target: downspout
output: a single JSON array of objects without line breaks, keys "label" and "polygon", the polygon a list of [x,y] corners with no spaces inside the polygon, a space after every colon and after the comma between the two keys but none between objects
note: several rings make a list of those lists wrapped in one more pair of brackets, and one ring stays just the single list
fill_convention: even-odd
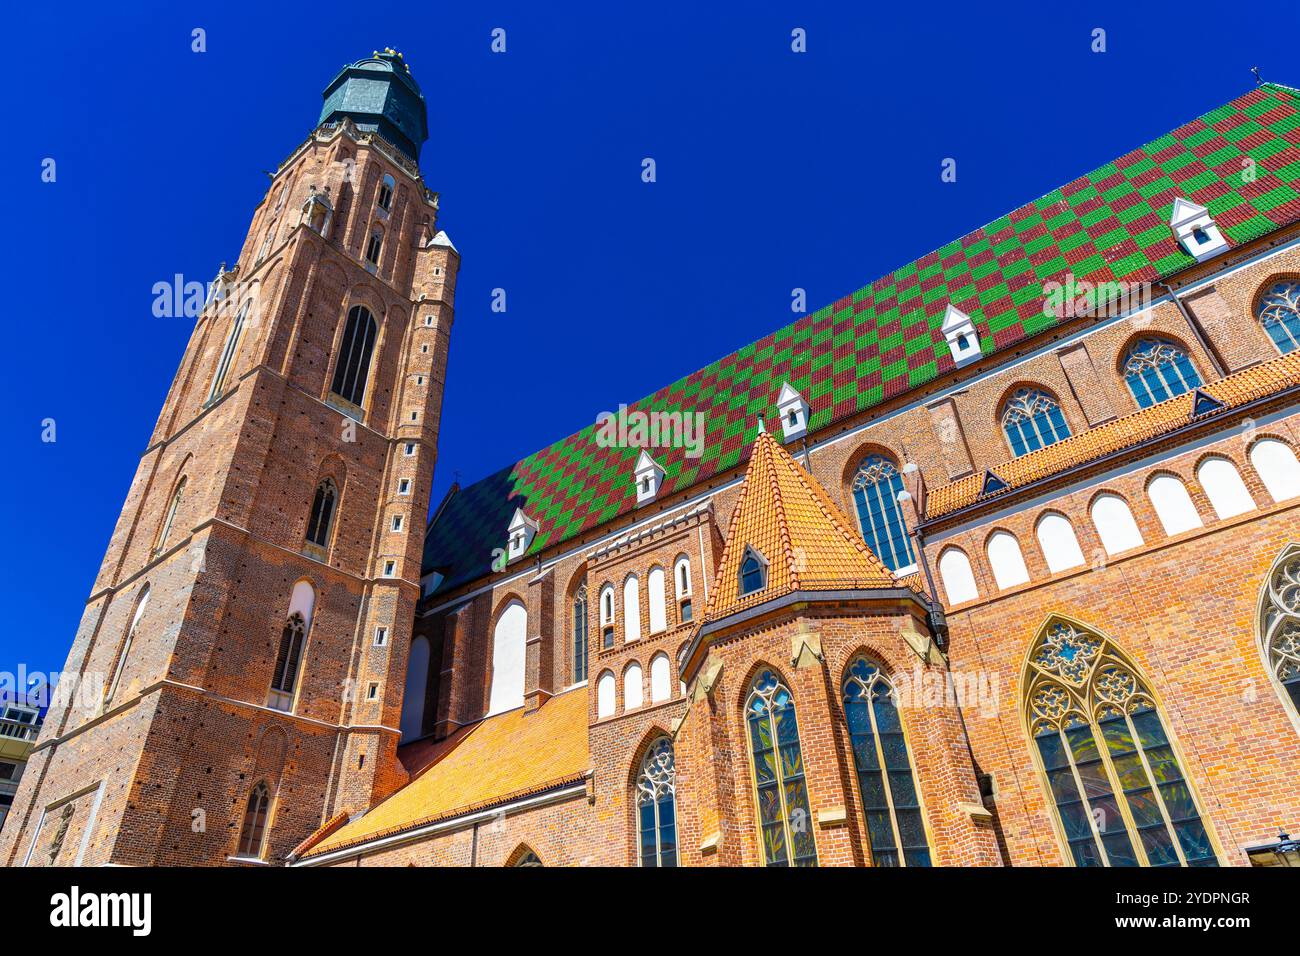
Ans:
[{"label": "downspout", "polygon": [[1208,357],[1215,371],[1218,378],[1226,377],[1227,373],[1220,360],[1195,318],[1189,311],[1183,302],[1167,282],[1160,282],[1155,284],[1164,289],[1173,302],[1191,331],[1194,338]]},{"label": "downspout", "polygon": [[[916,519],[910,533],[919,563],[927,584],[926,605],[928,609],[927,616],[933,639],[937,638],[943,661],[949,687],[954,688],[954,703],[971,767],[976,776],[976,791],[979,795],[978,763],[974,754],[962,705],[956,698],[949,651],[949,635],[946,617],[937,597],[937,591],[925,551],[925,543],[921,528],[919,509],[914,509]],[[907,495],[907,500],[911,500],[911,495],[905,491],[899,495]]]}]

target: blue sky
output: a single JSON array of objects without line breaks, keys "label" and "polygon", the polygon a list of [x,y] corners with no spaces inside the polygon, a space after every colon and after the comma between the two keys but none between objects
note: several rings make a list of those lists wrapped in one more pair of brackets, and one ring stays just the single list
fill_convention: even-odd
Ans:
[{"label": "blue sky", "polygon": [[[431,135],[420,162],[428,184],[442,193],[442,223],[462,253],[434,504],[455,477],[471,482],[789,321],[791,289],[806,288],[810,311],[1247,90],[1256,64],[1266,79],[1300,86],[1295,50],[1300,5],[1262,2],[1236,8],[1207,3],[994,4],[737,4],[725,11],[660,1],[616,10],[568,5],[457,3],[272,5],[231,3],[23,4],[8,12],[4,39],[11,108],[3,165],[8,229],[0,230],[12,351],[3,377],[7,466],[0,471],[0,587],[9,618],[0,632],[0,671],[60,669],[121,506],[188,337],[191,320],[154,318],[152,286],[177,274],[204,281],[236,257],[266,176],[314,127],[322,89],[342,65],[389,45],[404,53],[429,102]],[[791,30],[807,30],[807,53],[791,52]],[[506,29],[507,53],[492,54],[490,32]],[[508,312],[491,311],[491,289],[506,289]],[[656,159],[657,183],[640,181],[643,158]],[[941,183],[940,164],[956,158],[957,182]],[[207,53],[191,52],[193,28],[206,30]],[[44,158],[57,161],[57,182],[40,181]],[[1090,52],[1094,28],[1106,30],[1106,53]],[[41,441],[43,419],[55,419],[57,441]]]}]

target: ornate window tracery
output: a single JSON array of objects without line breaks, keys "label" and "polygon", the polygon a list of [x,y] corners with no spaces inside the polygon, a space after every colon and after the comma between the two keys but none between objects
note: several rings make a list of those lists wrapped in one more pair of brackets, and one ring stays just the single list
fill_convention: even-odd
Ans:
[{"label": "ornate window tracery", "polygon": [[1009,442],[1014,456],[1018,457],[1070,437],[1070,432],[1057,401],[1043,389],[1026,387],[1017,390],[1005,403],[1002,415],[1002,426]]},{"label": "ornate window tracery", "polygon": [[794,702],[788,689],[771,670],[764,670],[755,678],[746,706],[746,718],[750,739],[760,840],[766,866],[817,866],[817,858]]},{"label": "ornate window tracery", "polygon": [[1125,380],[1139,407],[1145,408],[1198,387],[1203,383],[1184,349],[1167,340],[1149,338],[1139,340],[1129,349],[1124,368]]},{"label": "ornate window tracery", "polygon": [[878,866],[931,866],[931,860],[919,803],[918,792],[898,711],[894,688],[875,662],[861,655],[850,666],[843,682],[843,699],[862,805],[873,861]]},{"label": "ornate window tracery", "polygon": [[853,496],[862,533],[866,542],[874,554],[894,572],[915,564],[910,540],[897,497],[904,490],[900,473],[894,463],[878,453],[863,458],[852,484]]},{"label": "ornate window tracery", "polygon": [[1261,299],[1257,315],[1260,322],[1280,354],[1287,354],[1300,346],[1300,282],[1289,280],[1273,284]]},{"label": "ornate window tracery", "polygon": [[365,395],[368,373],[377,332],[375,320],[369,310],[359,305],[350,309],[340,347],[340,354],[330,391],[352,405],[360,407]]},{"label": "ornate window tracery", "polygon": [[1108,638],[1057,617],[1049,622],[1036,640],[1026,673],[1026,716],[1060,825],[1074,863],[1079,866],[1217,866],[1217,859],[1193,794],[1185,778],[1152,695],[1137,670]]},{"label": "ornate window tracery", "polygon": [[678,866],[675,808],[675,762],[671,739],[665,736],[656,740],[650,747],[642,763],[636,784],[640,864],[644,867],[674,867]]},{"label": "ornate window tracery", "polygon": [[314,495],[306,536],[307,542],[321,548],[327,548],[337,496],[333,481],[327,478],[318,485]]},{"label": "ornate window tracery", "polygon": [[1284,549],[1270,570],[1261,595],[1260,635],[1269,672],[1285,701],[1290,704],[1294,716],[1300,719],[1300,546],[1293,544]]}]

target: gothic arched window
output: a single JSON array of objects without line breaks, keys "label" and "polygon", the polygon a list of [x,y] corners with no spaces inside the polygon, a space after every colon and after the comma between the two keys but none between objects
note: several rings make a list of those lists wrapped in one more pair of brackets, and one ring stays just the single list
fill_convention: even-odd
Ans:
[{"label": "gothic arched window", "polygon": [[208,398],[205,403],[210,404],[216,402],[223,394],[225,381],[232,365],[247,314],[251,303],[245,303],[236,316],[232,324],[227,340],[220,356]]},{"label": "gothic arched window", "polygon": [[379,191],[377,203],[379,207],[385,211],[390,211],[395,188],[395,180],[391,175],[385,174],[382,180]]},{"label": "gothic arched window", "polygon": [[650,747],[642,763],[636,785],[640,864],[644,867],[676,867],[678,863],[675,811],[675,773],[674,754],[671,741],[667,736],[658,738]]},{"label": "gothic arched window", "polygon": [[761,591],[766,585],[766,564],[757,551],[747,545],[739,570],[739,595],[743,596]]},{"label": "gothic arched window", "polygon": [[903,490],[902,478],[893,462],[877,454],[871,454],[862,461],[853,481],[853,496],[862,533],[870,549],[886,566],[895,571],[913,566],[915,562],[910,541],[897,497]]},{"label": "gothic arched window", "polygon": [[1202,383],[1200,377],[1184,349],[1168,340],[1148,338],[1137,341],[1128,351],[1124,366],[1125,380],[1139,407],[1144,408],[1199,387]]},{"label": "gothic arched window", "polygon": [[1008,399],[1003,408],[1001,422],[1014,456],[1018,457],[1070,437],[1070,431],[1057,401],[1048,393],[1041,389],[1026,387],[1019,389]]},{"label": "gothic arched window", "polygon": [[795,709],[790,692],[771,670],[763,670],[755,679],[746,706],[746,721],[749,732],[760,840],[766,866],[816,866],[817,860]]},{"label": "gothic arched window", "polygon": [[1040,759],[1047,790],[1055,802],[1059,826],[1076,866],[1218,866],[1216,855],[1154,699],[1138,671],[1110,640],[1081,626],[1054,617],[1035,641],[1026,672],[1025,716]]},{"label": "gothic arched window", "polygon": [[120,680],[126,666],[135,635],[141,619],[148,604],[150,595],[150,586],[145,584],[137,599],[135,608],[114,668],[113,677],[108,687],[104,700],[105,706],[110,704],[115,695]]},{"label": "gothic arched window", "polygon": [[327,548],[336,504],[337,494],[333,481],[327,478],[318,485],[314,495],[306,536],[308,542],[321,548]]},{"label": "gothic arched window", "polygon": [[350,310],[340,346],[340,353],[331,388],[334,394],[353,405],[360,407],[362,403],[377,330],[374,318],[366,307],[358,305]]},{"label": "gothic arched window", "polygon": [[270,800],[269,791],[265,783],[259,783],[250,792],[241,829],[238,856],[249,859],[260,859],[263,855]]},{"label": "gothic arched window", "polygon": [[903,732],[893,688],[876,663],[865,657],[858,657],[850,666],[843,685],[843,700],[872,858],[876,866],[931,866],[931,860],[920,808],[918,793]]},{"label": "gothic arched window", "polygon": [[379,264],[383,240],[383,235],[382,231],[376,228],[370,235],[366,248],[365,257],[368,263],[375,266]]},{"label": "gothic arched window", "polygon": [[187,477],[182,475],[176,486],[160,529],[157,542],[153,552],[155,556],[160,554],[165,550],[170,531],[179,508],[183,500]]},{"label": "gothic arched window", "polygon": [[1257,315],[1260,322],[1280,354],[1287,354],[1300,346],[1300,282],[1291,280],[1273,283],[1261,299]]},{"label": "gothic arched window", "polygon": [[587,589],[585,579],[575,591],[572,603],[573,612],[573,683],[580,683],[587,679],[588,656],[588,622]]},{"label": "gothic arched window", "polygon": [[1270,570],[1260,600],[1260,636],[1270,675],[1284,700],[1291,706],[1293,717],[1300,722],[1300,546],[1290,544],[1281,553]]},{"label": "gothic arched window", "polygon": [[268,705],[279,710],[287,711],[291,709],[305,637],[306,624],[301,614],[294,613],[288,619],[283,627],[276,660]]},{"label": "gothic arched window", "polygon": [[533,850],[525,848],[524,852],[520,854],[512,865],[515,867],[523,867],[536,868],[543,867],[543,863]]}]

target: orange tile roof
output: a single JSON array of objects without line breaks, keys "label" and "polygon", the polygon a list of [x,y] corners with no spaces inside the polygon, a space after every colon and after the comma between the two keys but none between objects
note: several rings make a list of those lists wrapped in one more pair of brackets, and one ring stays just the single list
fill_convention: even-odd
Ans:
[{"label": "orange tile roof", "polygon": [[[771,433],[763,432],[757,436],[731,523],[703,623],[797,590],[835,590],[847,588],[891,588],[897,586],[894,576],[870,551],[847,518],[817,481],[791,457]],[[748,544],[768,562],[768,579],[764,589],[742,597],[739,592],[739,570]]]},{"label": "orange tile roof", "polygon": [[981,495],[985,480],[985,474],[971,475],[929,491],[926,497],[926,521],[941,517],[970,505],[1007,495],[1012,490],[1057,474],[1069,468],[1096,460],[1144,441],[1168,434],[1195,421],[1206,421],[1224,411],[1242,406],[1300,384],[1300,350],[1249,368],[1202,387],[1200,391],[1224,405],[1224,409],[1205,413],[1193,420],[1195,392],[1189,392],[1088,430],[1056,443],[1007,461],[989,469],[1007,488]]},{"label": "orange tile roof", "polygon": [[307,858],[401,833],[431,823],[539,793],[583,778],[589,768],[587,694],[583,688],[553,697],[532,714],[526,714],[522,708],[489,717],[467,730],[460,740],[401,790],[310,847]]}]

